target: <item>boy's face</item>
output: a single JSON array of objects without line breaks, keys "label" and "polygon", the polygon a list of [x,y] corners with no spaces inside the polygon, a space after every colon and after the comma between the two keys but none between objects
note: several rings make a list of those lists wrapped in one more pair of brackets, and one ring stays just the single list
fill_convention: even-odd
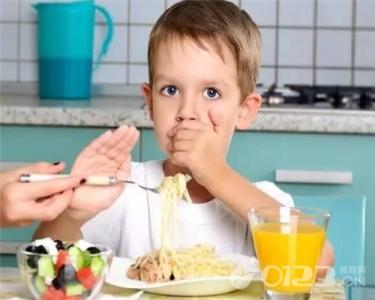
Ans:
[{"label": "boy's face", "polygon": [[240,90],[238,82],[236,62],[231,52],[226,46],[222,46],[222,58],[210,43],[204,43],[206,49],[200,48],[196,43],[189,39],[177,39],[168,43],[161,43],[154,59],[154,74],[152,88],[147,83],[142,86],[148,105],[149,112],[154,123],[154,127],[159,144],[164,152],[168,153],[167,146],[171,141],[168,132],[184,120],[193,120],[214,127],[211,116],[213,115],[220,121],[223,132],[222,139],[223,151],[227,151],[233,132],[236,127],[240,129],[246,128],[255,117],[260,104],[260,96],[256,94],[248,95],[245,100],[240,98]]}]

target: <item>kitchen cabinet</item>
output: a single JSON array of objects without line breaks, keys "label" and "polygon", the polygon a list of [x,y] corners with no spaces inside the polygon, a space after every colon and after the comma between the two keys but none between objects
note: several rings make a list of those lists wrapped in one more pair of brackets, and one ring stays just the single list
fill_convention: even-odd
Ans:
[{"label": "kitchen cabinet", "polygon": [[[89,143],[109,128],[67,127],[39,126],[9,126],[1,125],[0,130],[1,148],[0,161],[12,161],[31,162],[43,160],[52,162],[59,161],[65,161],[67,164],[67,168],[70,168],[77,154]],[[139,157],[139,145],[137,145],[132,153],[133,159],[138,161]]]},{"label": "kitchen cabinet", "polygon": [[[352,175],[352,184],[342,184],[302,183],[277,183],[279,187],[293,195],[320,195],[367,196],[366,226],[366,243],[365,256],[367,280],[367,284],[375,284],[375,240],[370,237],[371,233],[375,231],[375,222],[372,216],[375,212],[375,191],[373,187],[375,180],[375,135],[305,133],[263,132],[244,131],[235,133],[229,153],[228,162],[243,175],[253,181],[266,180],[275,181],[275,172],[279,170],[330,171],[343,172]],[[2,126],[0,127],[1,141],[1,161],[30,161],[45,160],[54,161],[65,160],[69,167],[81,148],[91,140],[105,130],[105,128],[59,127],[39,126],[30,127],[24,126]],[[132,154],[133,161],[143,161],[163,158],[152,129],[142,129],[140,140]],[[1,241],[18,240],[23,241],[29,239],[32,229],[9,229],[1,231]],[[1,264],[11,263],[8,259]],[[348,212],[348,222],[350,222],[350,212]]]}]

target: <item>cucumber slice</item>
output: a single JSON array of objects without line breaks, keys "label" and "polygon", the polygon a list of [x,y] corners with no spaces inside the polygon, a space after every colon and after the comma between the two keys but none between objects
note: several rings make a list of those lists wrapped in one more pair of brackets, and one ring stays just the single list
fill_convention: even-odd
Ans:
[{"label": "cucumber slice", "polygon": [[72,261],[72,263],[75,269],[77,270],[81,269],[84,265],[85,261],[84,255],[82,251],[82,250],[77,247],[73,246],[74,247],[70,247],[68,250],[69,255]]},{"label": "cucumber slice", "polygon": [[85,250],[83,253],[84,261],[84,267],[90,267],[92,259],[91,254],[89,251]]},{"label": "cucumber slice", "polygon": [[47,286],[44,281],[43,277],[39,276],[35,276],[33,279],[33,283],[36,290],[39,294],[43,294],[47,289]]},{"label": "cucumber slice", "polygon": [[54,277],[55,273],[54,265],[52,260],[51,257],[47,256],[42,256],[38,261],[38,275],[42,277]]},{"label": "cucumber slice", "polygon": [[93,273],[95,277],[97,277],[101,274],[103,269],[105,265],[105,263],[101,257],[99,256],[95,256],[94,258],[93,256],[91,263],[90,268]]},{"label": "cucumber slice", "polygon": [[86,289],[82,284],[75,282],[71,283],[70,283],[65,286],[66,295],[69,296],[73,296],[80,295],[86,291]]}]

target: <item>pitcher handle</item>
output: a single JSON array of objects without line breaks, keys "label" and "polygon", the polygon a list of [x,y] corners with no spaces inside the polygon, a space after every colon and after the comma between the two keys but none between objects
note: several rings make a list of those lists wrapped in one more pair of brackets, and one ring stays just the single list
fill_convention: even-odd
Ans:
[{"label": "pitcher handle", "polygon": [[106,21],[107,25],[107,33],[95,64],[94,65],[93,69],[96,70],[99,66],[104,56],[106,55],[113,36],[113,22],[111,16],[107,10],[103,7],[99,5],[95,5],[95,9],[97,9],[104,17]]}]

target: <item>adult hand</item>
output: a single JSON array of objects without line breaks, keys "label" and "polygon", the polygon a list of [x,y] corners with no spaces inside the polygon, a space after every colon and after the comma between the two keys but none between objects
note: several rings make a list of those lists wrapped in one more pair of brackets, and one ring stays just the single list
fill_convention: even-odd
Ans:
[{"label": "adult hand", "polygon": [[1,227],[14,226],[26,226],[36,220],[45,221],[49,221],[55,218],[64,211],[69,204],[72,196],[72,189],[80,185],[82,177],[74,177],[59,179],[54,179],[42,182],[24,183],[17,182],[21,174],[28,173],[57,174],[65,168],[64,162],[52,164],[44,162],[40,162],[32,165],[8,171],[0,174],[0,184],[1,206],[0,213],[1,219],[0,223]]}]

